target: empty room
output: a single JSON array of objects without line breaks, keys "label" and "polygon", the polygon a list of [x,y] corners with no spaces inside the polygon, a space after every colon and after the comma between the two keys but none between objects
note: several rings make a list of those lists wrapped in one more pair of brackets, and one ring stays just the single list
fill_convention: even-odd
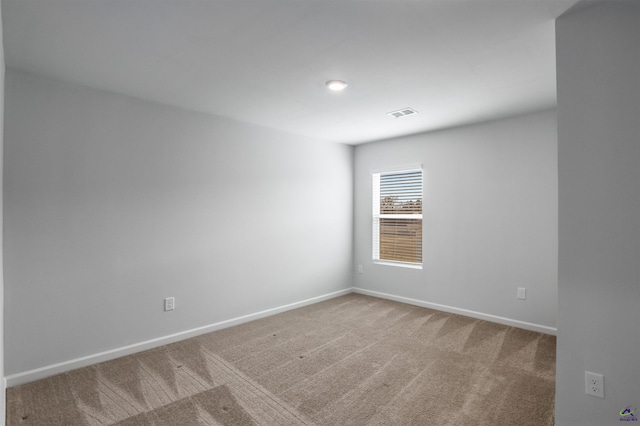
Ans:
[{"label": "empty room", "polygon": [[640,2],[633,0],[1,0],[0,66],[2,181],[0,292],[0,426],[250,425],[603,426],[639,421],[640,389]]}]

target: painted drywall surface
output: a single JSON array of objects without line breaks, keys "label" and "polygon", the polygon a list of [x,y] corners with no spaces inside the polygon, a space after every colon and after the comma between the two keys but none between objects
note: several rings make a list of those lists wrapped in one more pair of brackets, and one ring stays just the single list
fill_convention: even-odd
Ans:
[{"label": "painted drywall surface", "polygon": [[[9,69],[6,81],[5,194],[6,374],[13,374],[206,325],[352,287],[353,148],[345,145],[309,141],[263,128],[36,77]],[[163,313],[163,297],[176,297],[176,310]]]},{"label": "painted drywall surface", "polygon": [[[557,258],[557,145],[555,109],[534,114],[434,133],[429,133],[357,146],[355,161],[355,260],[357,265],[363,265],[364,274],[354,273],[356,287],[550,327],[556,326]],[[371,258],[371,171],[422,163],[424,179],[423,270],[418,270],[373,264]],[[517,300],[517,287],[526,287],[527,300]]]},{"label": "painted drywall surface", "polygon": [[[556,403],[556,426],[603,426],[621,424],[619,412],[627,407],[640,408],[640,77],[640,5],[622,2],[605,2],[599,5],[566,14],[556,21],[557,43],[559,178],[559,297]],[[585,395],[585,370],[604,374],[605,399]]]},{"label": "painted drywall surface", "polygon": [[[2,21],[1,4],[0,7],[0,241],[2,241],[3,235],[3,189],[3,159],[4,113],[4,85],[5,69],[3,40],[2,35]],[[6,400],[5,396],[4,367],[4,294],[3,251],[2,244],[0,244],[0,426],[5,425],[5,408]]]}]

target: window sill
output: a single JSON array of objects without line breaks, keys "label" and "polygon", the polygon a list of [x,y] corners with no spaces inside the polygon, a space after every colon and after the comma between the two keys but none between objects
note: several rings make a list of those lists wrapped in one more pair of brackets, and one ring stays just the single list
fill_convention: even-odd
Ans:
[{"label": "window sill", "polygon": [[421,263],[416,263],[400,262],[381,260],[374,260],[373,263],[379,265],[392,266],[405,268],[412,269],[419,269],[419,270],[423,269]]}]

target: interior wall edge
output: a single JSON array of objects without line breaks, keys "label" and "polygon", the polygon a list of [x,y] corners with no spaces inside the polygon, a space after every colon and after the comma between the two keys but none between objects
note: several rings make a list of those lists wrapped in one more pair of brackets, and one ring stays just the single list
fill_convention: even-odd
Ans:
[{"label": "interior wall edge", "polygon": [[555,336],[558,328],[518,320],[489,314],[446,305],[439,304],[417,299],[394,295],[375,291],[357,287],[354,287],[352,292],[361,294],[386,299],[413,305],[436,310],[455,314],[501,324],[518,328],[542,333]]},{"label": "interior wall edge", "polygon": [[455,314],[555,336],[557,332],[556,328],[546,326],[469,310],[391,294],[356,287],[352,287],[297,302],[226,320],[200,327],[122,347],[22,372],[9,375],[4,378],[5,387],[17,386],[63,373],[151,349],[197,336],[248,322],[313,304],[352,293],[360,294]]},{"label": "interior wall edge", "polygon": [[295,309],[348,294],[353,292],[353,288],[347,288],[341,290],[292,303],[268,309],[258,312],[222,321],[212,324],[133,344],[70,360],[6,376],[4,380],[7,388],[31,382],[80,368],[115,359],[197,336],[248,322]]}]

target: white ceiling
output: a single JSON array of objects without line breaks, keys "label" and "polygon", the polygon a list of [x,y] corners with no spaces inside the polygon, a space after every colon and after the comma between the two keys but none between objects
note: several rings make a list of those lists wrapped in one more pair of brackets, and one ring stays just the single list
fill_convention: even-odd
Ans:
[{"label": "white ceiling", "polygon": [[[53,78],[265,126],[315,138],[353,144],[492,119],[553,107],[556,102],[554,20],[578,0],[2,0],[6,66]],[[336,95],[323,86],[328,79],[344,79],[350,84],[346,91]],[[398,119],[391,118],[385,113],[410,106],[421,114]]]}]

